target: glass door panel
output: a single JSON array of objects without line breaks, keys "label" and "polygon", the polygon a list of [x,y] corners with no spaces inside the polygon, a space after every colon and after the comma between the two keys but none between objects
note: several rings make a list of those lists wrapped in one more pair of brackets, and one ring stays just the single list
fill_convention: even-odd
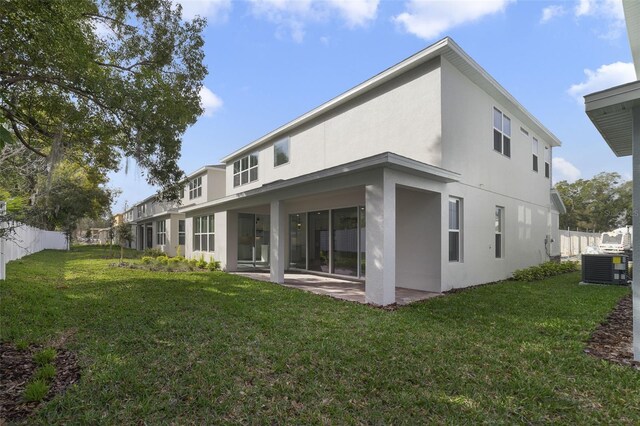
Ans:
[{"label": "glass door panel", "polygon": [[238,216],[238,263],[247,263],[254,264],[255,225],[255,215],[240,213]]},{"label": "glass door panel", "polygon": [[298,214],[293,214],[289,216],[289,220],[290,240],[289,244],[290,250],[289,262],[291,267],[295,268],[306,269],[306,238],[307,228],[306,213],[302,213]]},{"label": "glass door panel", "polygon": [[366,270],[366,216],[364,207],[359,207],[359,227],[360,249],[360,260],[359,258],[360,266],[360,273],[359,277],[364,278]]},{"label": "glass door panel", "polygon": [[270,242],[270,215],[255,215],[255,264],[261,266],[269,266]]},{"label": "glass door panel", "polygon": [[325,272],[329,273],[329,212],[325,211],[311,212],[308,215],[308,266],[309,270]]},{"label": "glass door panel", "polygon": [[358,276],[358,208],[347,208],[332,210],[332,236],[333,240],[332,249],[332,271],[334,274],[354,276]]}]

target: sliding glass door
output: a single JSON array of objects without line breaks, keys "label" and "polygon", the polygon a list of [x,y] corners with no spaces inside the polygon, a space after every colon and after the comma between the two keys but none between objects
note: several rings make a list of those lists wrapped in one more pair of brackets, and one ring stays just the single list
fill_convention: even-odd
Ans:
[{"label": "sliding glass door", "polygon": [[358,276],[358,207],[348,208],[332,210],[332,272],[339,275]]},{"label": "sliding glass door", "polygon": [[306,261],[306,245],[307,223],[307,213],[291,214],[289,220],[290,242],[290,249],[289,266],[293,268],[305,269],[307,268]]},{"label": "sliding glass door", "polygon": [[270,215],[261,215],[241,213],[238,216],[238,264],[248,266],[269,266],[270,231]]},{"label": "sliding glass door", "polygon": [[308,269],[314,271],[329,272],[329,211],[325,210],[326,211],[309,212],[308,217]]}]

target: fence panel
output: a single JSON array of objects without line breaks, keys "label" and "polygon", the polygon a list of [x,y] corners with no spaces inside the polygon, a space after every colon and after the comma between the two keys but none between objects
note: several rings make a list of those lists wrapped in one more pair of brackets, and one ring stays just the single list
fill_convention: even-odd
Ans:
[{"label": "fence panel", "polygon": [[[65,234],[57,231],[49,231],[36,228],[22,224],[14,224],[15,228],[15,232],[8,238],[0,238],[0,280],[4,280],[6,275],[6,264],[10,261],[19,259],[27,255],[47,249],[68,250],[68,242]],[[8,226],[4,225],[0,224],[0,226]]]},{"label": "fence panel", "polygon": [[578,256],[586,251],[587,247],[592,246],[597,246],[600,244],[601,236],[599,233],[592,233],[564,230],[559,231],[560,238],[561,256],[564,257]]}]

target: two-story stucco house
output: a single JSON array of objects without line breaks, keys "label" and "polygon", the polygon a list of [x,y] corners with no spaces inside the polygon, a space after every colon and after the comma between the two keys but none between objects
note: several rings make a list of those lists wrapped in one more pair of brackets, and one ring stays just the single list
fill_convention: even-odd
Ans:
[{"label": "two-story stucco house", "polygon": [[187,253],[192,256],[202,255],[202,217],[206,225],[207,256],[213,256],[227,271],[268,266],[272,281],[283,283],[285,270],[298,270],[364,279],[367,302],[383,305],[394,303],[396,287],[438,292],[507,278],[515,270],[545,261],[557,253],[558,212],[563,208],[558,195],[551,190],[551,152],[561,142],[449,38],[444,39],[223,158],[226,171],[224,197],[180,208],[187,218]]}]

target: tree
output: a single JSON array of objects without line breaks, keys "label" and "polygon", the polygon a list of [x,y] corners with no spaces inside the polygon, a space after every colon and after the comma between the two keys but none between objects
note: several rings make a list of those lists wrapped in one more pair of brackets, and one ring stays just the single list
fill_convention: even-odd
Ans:
[{"label": "tree", "polygon": [[632,209],[631,195],[632,191],[632,181],[623,181],[620,174],[603,172],[596,175],[591,179],[580,179],[572,183],[562,181],[556,184],[556,188],[560,194],[568,212],[560,216],[560,228],[581,229],[588,229],[601,232],[611,230],[631,223]]},{"label": "tree", "polygon": [[11,0],[0,2],[0,126],[8,126],[12,132],[0,131],[0,149],[13,141],[35,156],[46,160],[48,174],[61,159],[91,168],[100,173],[118,169],[124,157],[133,159],[146,170],[148,182],[163,187],[166,198],[177,197],[176,184],[184,175],[177,165],[180,152],[182,134],[202,113],[199,94],[205,74],[202,33],[206,21],[198,17],[189,23],[181,20],[181,6],[172,6],[171,0]]},{"label": "tree", "polygon": [[115,229],[118,240],[121,248],[120,253],[120,262],[122,263],[124,260],[124,248],[126,244],[130,244],[133,240],[133,234],[131,229],[131,225],[124,222],[121,222]]}]

